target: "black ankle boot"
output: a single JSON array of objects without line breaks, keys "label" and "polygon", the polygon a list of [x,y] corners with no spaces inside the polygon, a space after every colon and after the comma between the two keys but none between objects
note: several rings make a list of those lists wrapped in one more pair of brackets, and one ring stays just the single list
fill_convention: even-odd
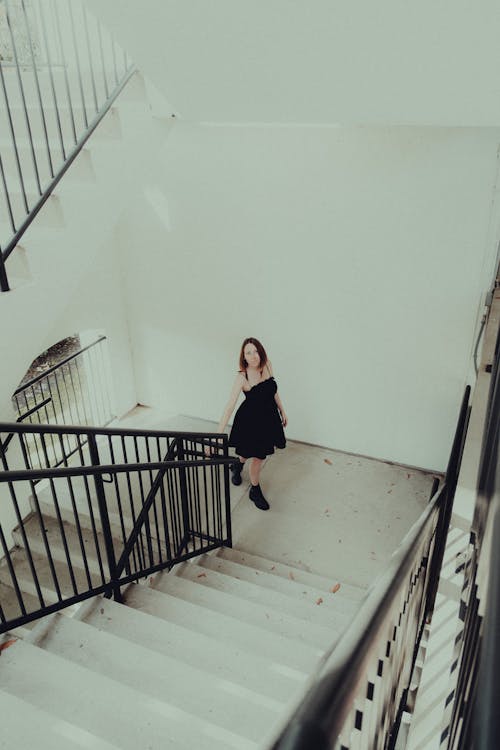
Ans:
[{"label": "black ankle boot", "polygon": [[237,486],[242,483],[241,473],[243,468],[243,463],[237,460],[231,467],[232,478],[231,479],[232,483]]},{"label": "black ankle boot", "polygon": [[264,510],[268,510],[270,506],[269,504],[263,495],[261,490],[260,485],[252,485],[249,492],[249,498],[253,501],[257,508]]}]

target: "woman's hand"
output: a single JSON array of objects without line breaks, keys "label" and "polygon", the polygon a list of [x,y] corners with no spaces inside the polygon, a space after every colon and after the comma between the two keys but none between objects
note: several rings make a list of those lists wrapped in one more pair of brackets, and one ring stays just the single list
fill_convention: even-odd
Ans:
[{"label": "woman's hand", "polygon": [[283,411],[281,411],[280,414],[283,427],[286,427],[288,423],[288,419],[286,413]]}]

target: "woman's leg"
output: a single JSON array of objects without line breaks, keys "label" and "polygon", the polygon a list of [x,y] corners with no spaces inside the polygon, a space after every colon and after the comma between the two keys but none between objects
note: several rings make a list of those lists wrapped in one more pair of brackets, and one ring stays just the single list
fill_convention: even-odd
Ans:
[{"label": "woman's leg", "polygon": [[253,501],[257,508],[264,510],[269,509],[269,504],[263,495],[259,484],[261,468],[264,461],[263,459],[253,458],[250,467],[250,472],[251,486],[249,494],[250,499]]},{"label": "woman's leg", "polygon": [[263,463],[263,459],[253,458],[251,462],[249,471],[250,475],[251,484],[254,486],[259,485],[261,468]]},{"label": "woman's leg", "polygon": [[231,480],[233,484],[237,486],[241,484],[242,480],[241,478],[241,474],[246,458],[239,456],[237,461],[231,465],[231,470],[232,476]]}]

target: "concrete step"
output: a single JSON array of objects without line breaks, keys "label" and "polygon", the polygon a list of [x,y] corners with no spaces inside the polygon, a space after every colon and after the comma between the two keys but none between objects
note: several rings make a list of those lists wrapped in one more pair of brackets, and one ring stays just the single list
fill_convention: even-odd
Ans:
[{"label": "concrete step", "polygon": [[[340,582],[335,576],[330,579],[310,572],[302,568],[273,561],[247,552],[239,549],[224,547],[216,551],[215,556],[268,573],[280,578],[291,579],[298,583],[302,583],[325,593],[330,593],[333,586]],[[339,591],[345,599],[351,599],[355,602],[360,603],[367,592],[364,588],[342,583]]]},{"label": "concrete step", "polygon": [[227,646],[255,653],[270,662],[271,668],[283,674],[298,673],[303,676],[307,675],[316,665],[323,654],[323,649],[303,643],[299,643],[290,636],[268,631],[263,623],[259,625],[239,618],[237,613],[233,616],[217,609],[205,609],[202,604],[183,599],[140,584],[129,586],[125,594],[125,603],[131,607],[215,639],[219,639],[222,633]]},{"label": "concrete step", "polygon": [[58,613],[52,620],[50,627],[46,629],[38,644],[42,649],[132,688],[140,685],[141,692],[153,700],[160,696],[162,701],[207,722],[255,742],[270,732],[283,712],[283,704],[268,696],[262,696],[229,680],[216,677],[195,666],[149,649],[146,642],[134,644],[104,630],[99,630],[84,622],[68,618]]},{"label": "concrete step", "polygon": [[[193,665],[218,679],[230,681],[275,700],[284,705],[295,698],[302,687],[305,677],[304,672],[286,666],[250,649],[235,645],[228,640],[224,629],[224,639],[220,640],[220,632],[215,636],[189,629],[189,623],[181,624],[171,621],[166,625],[164,620],[137,609],[103,598],[97,598],[82,607],[75,617],[97,628],[114,634],[130,642],[131,646],[136,643],[146,645],[148,649]],[[145,588],[134,585],[134,589]],[[166,595],[157,594],[160,599]],[[181,614],[178,619],[184,621]]]},{"label": "concrete step", "polygon": [[275,605],[271,602],[259,603],[258,591],[251,591],[252,600],[244,598],[251,587],[247,584],[244,591],[238,584],[243,583],[215,573],[208,574],[198,573],[196,566],[186,565],[177,576],[164,573],[156,576],[153,584],[155,589],[171,595],[256,625],[270,631],[296,640],[301,643],[322,649],[329,648],[339,635],[339,628],[332,622],[331,628],[302,619],[281,610],[282,602],[277,594]]},{"label": "concrete step", "polygon": [[99,738],[83,729],[63,720],[44,710],[36,707],[24,699],[0,690],[0,711],[2,718],[2,724],[0,746],[3,750],[23,750],[29,748],[37,748],[37,750],[80,750],[84,747],[90,750],[119,750],[118,746]]},{"label": "concrete step", "polygon": [[[45,711],[125,750],[135,750],[144,746],[145,736],[150,750],[169,748],[190,750],[194,747],[201,747],[207,750],[234,748],[249,750],[256,747],[255,743],[182,710],[170,705],[159,696],[155,698],[144,694],[140,688],[132,688],[23,641],[19,641],[2,653],[2,689],[12,695],[23,699]],[[135,665],[129,667],[134,671]]]},{"label": "concrete step", "polygon": [[328,610],[335,613],[340,620],[350,621],[359,607],[359,603],[342,595],[342,586],[334,594],[331,589],[327,592],[295,580],[295,574],[291,567],[287,578],[275,575],[224,558],[216,554],[207,554],[193,559],[193,563],[198,565],[266,588],[295,599],[300,599],[308,604],[315,604],[321,598],[321,605],[320,610]]},{"label": "concrete step", "polygon": [[[69,558],[73,566],[84,568],[84,555],[82,551],[76,527],[66,521],[62,521],[62,528],[55,518],[43,515],[43,527],[54,560],[67,564],[67,560],[63,543],[63,533],[69,552]],[[97,546],[92,533],[89,529],[82,528],[82,543],[89,570],[96,576],[100,576],[101,564],[105,575],[108,576],[108,570],[103,533],[97,532]],[[33,515],[26,520],[24,527],[30,548],[33,553],[46,557],[44,538],[37,515]],[[19,527],[13,531],[14,540],[18,546],[23,547],[23,539]]]},{"label": "concrete step", "polygon": [[[176,567],[178,576],[187,576],[195,582],[210,586],[258,604],[270,606],[312,624],[322,625],[328,628],[334,626],[337,632],[343,631],[352,619],[353,613],[343,611],[341,607],[333,608],[324,606],[325,596],[316,594],[304,586],[285,592],[274,586],[270,588],[266,586],[265,573],[259,578],[252,569],[240,570],[245,566],[235,566],[236,568],[221,570],[222,561],[210,556],[206,556],[202,562],[200,557]],[[296,585],[290,580],[291,587]],[[206,574],[200,575],[200,570]],[[245,572],[250,570],[250,576]],[[270,576],[272,585],[274,579]]]},{"label": "concrete step", "polygon": [[[48,562],[47,556],[32,551],[32,558],[43,600],[47,604],[52,604],[95,587],[102,585],[102,578],[79,566],[72,566],[73,578],[66,561],[53,560],[53,571]],[[25,548],[16,548],[11,555],[17,578],[21,590],[38,600],[38,595],[34,579]],[[5,565],[0,565],[0,581],[9,585],[10,581],[9,571]],[[58,595],[56,581],[61,595]]]},{"label": "concrete step", "polygon": [[[0,581],[0,601],[4,617],[8,621],[18,617],[22,615],[15,590],[12,586],[4,582]],[[40,604],[39,599],[25,592],[22,592],[24,605],[27,612],[34,612],[40,608]],[[21,627],[31,629],[35,623],[28,623]]]}]

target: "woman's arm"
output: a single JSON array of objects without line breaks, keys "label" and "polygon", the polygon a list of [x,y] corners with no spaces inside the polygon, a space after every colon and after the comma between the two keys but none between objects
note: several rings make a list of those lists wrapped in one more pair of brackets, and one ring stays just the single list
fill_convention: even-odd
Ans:
[{"label": "woman's arm", "polygon": [[219,423],[217,430],[221,434],[225,429],[235,407],[238,398],[242,389],[244,378],[243,373],[238,373],[234,382],[229,399]]},{"label": "woman's arm", "polygon": [[[276,392],[274,398],[281,416],[283,427],[287,427],[288,419],[286,414],[278,392]],[[270,363],[269,359],[266,365],[268,369],[270,376],[273,377],[273,371],[271,361]]]}]

